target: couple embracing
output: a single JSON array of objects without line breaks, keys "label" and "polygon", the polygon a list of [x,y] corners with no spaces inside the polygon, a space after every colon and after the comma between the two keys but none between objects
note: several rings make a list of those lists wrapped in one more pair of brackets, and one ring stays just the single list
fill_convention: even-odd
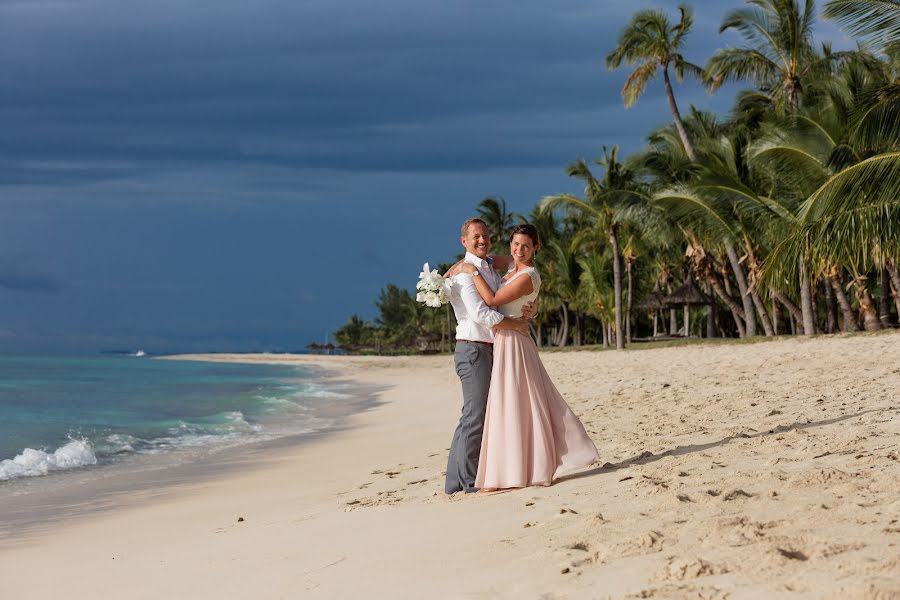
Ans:
[{"label": "couple embracing", "polygon": [[[548,376],[528,331],[528,319],[535,315],[535,302],[540,292],[541,278],[533,263],[540,244],[537,228],[527,224],[514,227],[510,235],[510,257],[489,256],[491,241],[487,226],[482,220],[473,217],[462,225],[461,241],[466,250],[466,257],[448,272],[453,281],[450,299],[457,320],[455,364],[463,389],[463,410],[451,444],[445,483],[445,493],[467,492],[550,485],[558,474],[592,464],[599,459],[597,450],[581,423],[565,402]],[[494,269],[506,272],[502,279]]]}]

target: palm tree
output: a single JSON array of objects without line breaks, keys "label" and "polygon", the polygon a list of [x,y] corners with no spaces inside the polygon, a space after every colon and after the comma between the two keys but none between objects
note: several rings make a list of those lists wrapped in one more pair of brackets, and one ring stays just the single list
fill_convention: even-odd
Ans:
[{"label": "palm tree", "polygon": [[576,301],[580,310],[600,321],[604,348],[609,344],[610,323],[614,318],[612,307],[613,302],[613,291],[609,284],[609,255],[605,253],[592,253],[584,256],[579,256],[577,260],[578,264],[581,269],[576,296]]},{"label": "palm tree", "polygon": [[824,16],[833,19],[846,28],[851,35],[857,36],[864,42],[883,53],[888,62],[881,62],[885,77],[881,85],[870,91],[853,116],[855,122],[851,137],[856,144],[867,149],[900,149],[900,40],[900,0],[831,0],[825,4]]},{"label": "palm tree", "polygon": [[703,82],[703,69],[685,59],[681,53],[682,47],[693,23],[692,11],[688,6],[680,5],[680,21],[676,24],[671,24],[664,12],[657,10],[641,10],[636,13],[620,35],[617,47],[607,55],[606,64],[609,69],[617,69],[624,63],[628,65],[638,65],[625,82],[621,92],[626,107],[632,106],[643,94],[648,83],[662,70],[669,107],[682,144],[691,161],[696,160],[694,148],[688,136],[677,105],[671,83],[669,69],[674,71],[677,81],[681,83],[686,73]]},{"label": "palm tree", "polygon": [[480,218],[485,221],[493,243],[495,252],[501,254],[505,254],[503,241],[506,241],[507,234],[514,224],[518,217],[514,212],[508,211],[505,199],[501,197],[496,197],[488,196],[481,200],[477,207],[477,211]]},{"label": "palm tree", "polygon": [[830,0],[825,5],[823,16],[836,21],[847,28],[849,33],[860,38],[878,48],[885,49],[898,44],[900,39],[900,0]]},{"label": "palm tree", "polygon": [[621,221],[619,211],[633,202],[636,197],[646,201],[647,196],[638,191],[633,173],[624,168],[623,164],[618,161],[618,145],[609,150],[604,146],[602,159],[594,162],[605,169],[602,181],[596,178],[584,160],[579,160],[568,167],[567,174],[584,182],[585,186],[585,199],[581,199],[571,194],[563,194],[546,197],[541,201],[541,208],[548,211],[560,206],[565,206],[586,218],[598,235],[605,235],[608,239],[612,255],[613,266],[616,343],[618,350],[624,349],[622,293],[622,280],[620,238]]},{"label": "palm tree", "polygon": [[[747,336],[757,336],[757,312],[767,335],[774,334],[762,302],[749,282],[736,246],[737,240],[744,240],[745,245],[750,246],[750,229],[759,200],[748,179],[747,167],[744,163],[744,148],[734,133],[710,116],[695,111],[687,124],[694,131],[700,153],[700,160],[691,171],[683,176],[668,177],[657,175],[657,189],[653,202],[684,228],[690,247],[701,246],[706,253],[724,250],[740,293],[743,308],[732,313],[746,324],[737,323],[739,331],[745,331]],[[656,136],[655,148],[643,158],[645,163],[655,154],[664,156],[673,152],[664,145],[665,137]],[[748,211],[748,199],[752,199],[753,207]],[[731,300],[723,298],[731,307]]]},{"label": "palm tree", "polygon": [[[776,286],[787,278],[795,277],[799,269],[808,269],[810,264],[844,264],[853,272],[866,329],[877,331],[880,327],[873,303],[864,283],[866,274],[900,258],[900,152],[877,155],[840,171],[829,178],[805,201],[801,209],[799,226],[774,249],[764,270],[763,285]],[[807,260],[798,263],[797,257],[806,256]]]},{"label": "palm tree", "polygon": [[748,47],[719,49],[711,57],[706,68],[712,92],[718,89],[726,82],[732,80],[749,80],[756,84],[772,98],[776,105],[790,113],[795,113],[799,108],[805,79],[827,59],[817,55],[812,46],[812,30],[815,18],[814,0],[806,0],[802,13],[796,0],[746,0],[754,6],[737,9],[728,14],[720,27],[720,33],[730,29],[736,29],[748,43]]},{"label": "palm tree", "polygon": [[577,289],[577,284],[575,256],[564,247],[560,240],[553,240],[546,244],[542,244],[541,257],[541,269],[542,277],[546,284],[547,295],[542,292],[541,307],[546,310],[558,309],[560,313],[560,324],[553,342],[559,347],[566,346],[569,335],[570,307],[574,302]]}]

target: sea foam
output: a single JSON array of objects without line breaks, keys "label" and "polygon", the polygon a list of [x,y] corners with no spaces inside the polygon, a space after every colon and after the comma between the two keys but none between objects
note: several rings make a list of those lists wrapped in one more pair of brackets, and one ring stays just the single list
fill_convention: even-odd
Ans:
[{"label": "sea foam", "polygon": [[13,459],[7,459],[0,462],[0,481],[8,480],[23,477],[40,476],[45,475],[52,471],[57,471],[97,464],[97,459],[90,442],[83,440],[73,440],[51,453],[30,448],[26,448]]}]

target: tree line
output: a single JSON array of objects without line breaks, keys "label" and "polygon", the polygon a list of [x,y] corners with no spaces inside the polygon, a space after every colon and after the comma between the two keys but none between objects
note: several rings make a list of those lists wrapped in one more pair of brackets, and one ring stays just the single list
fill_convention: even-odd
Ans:
[{"label": "tree line", "polygon": [[[626,108],[638,101],[653,81],[662,78],[672,123],[649,133],[645,148],[622,158],[616,145],[602,146],[602,155],[592,161],[576,160],[565,171],[580,183],[582,193],[542,197],[527,216],[511,213],[502,198],[483,198],[476,210],[492,231],[495,251],[503,251],[508,228],[523,220],[538,227],[543,245],[537,258],[543,281],[540,312],[532,324],[532,336],[539,345],[601,344],[621,349],[633,341],[677,336],[742,337],[869,331],[897,326],[900,309],[900,29],[900,0],[829,0],[822,13],[859,41],[856,50],[838,51],[812,38],[817,6],[813,0],[751,0],[726,15],[719,32],[737,31],[744,43],[716,50],[703,66],[687,61],[682,52],[693,25],[692,10],[683,4],[674,20],[662,10],[639,10],[633,15],[605,60],[607,68],[629,70],[622,92]],[[380,291],[374,323],[353,316],[333,337],[349,351],[440,351],[449,347],[454,325],[451,311],[420,307],[410,292],[391,284]],[[682,116],[672,85],[690,79],[714,94],[726,82],[745,82],[729,114],[722,116],[692,108]]]}]

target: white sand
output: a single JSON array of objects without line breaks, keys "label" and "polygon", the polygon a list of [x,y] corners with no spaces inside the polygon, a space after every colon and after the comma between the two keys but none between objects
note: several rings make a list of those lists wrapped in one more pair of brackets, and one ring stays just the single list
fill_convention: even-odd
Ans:
[{"label": "white sand", "polygon": [[446,451],[462,400],[450,357],[380,358],[253,356],[215,356],[215,360],[268,361],[325,364],[360,382],[392,385],[375,408],[349,418],[345,429],[310,444],[278,453],[251,471],[233,473],[216,480],[134,495],[117,509],[59,525],[52,531],[34,532],[0,550],[0,598],[450,598],[773,598],[900,599],[900,333],[619,352],[544,353],[543,359],[562,392],[592,434],[608,466],[548,487],[486,495],[445,497],[442,492]]}]

